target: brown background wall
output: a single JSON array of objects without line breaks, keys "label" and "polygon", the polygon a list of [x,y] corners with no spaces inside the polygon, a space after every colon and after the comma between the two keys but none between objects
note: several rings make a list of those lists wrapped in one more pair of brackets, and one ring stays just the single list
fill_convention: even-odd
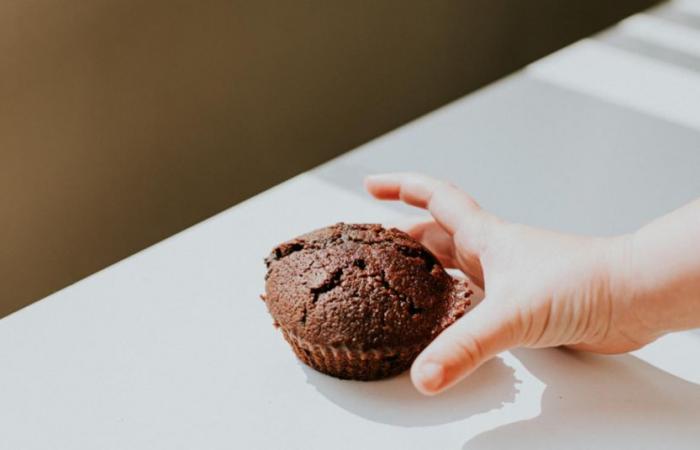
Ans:
[{"label": "brown background wall", "polygon": [[414,118],[654,2],[647,0],[558,0],[370,1],[336,2],[322,1],[284,2],[249,1],[9,0],[0,4],[0,317],[277,183]]}]

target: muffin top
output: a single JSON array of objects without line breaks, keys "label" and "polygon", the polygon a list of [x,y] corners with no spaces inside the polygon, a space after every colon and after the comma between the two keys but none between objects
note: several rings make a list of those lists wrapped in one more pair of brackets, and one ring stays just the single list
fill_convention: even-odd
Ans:
[{"label": "muffin top", "polygon": [[275,248],[265,260],[267,266],[265,302],[277,326],[301,339],[315,344],[366,350],[384,347],[397,347],[426,344],[447,326],[463,314],[469,306],[471,293],[466,281],[454,279],[444,269],[432,253],[405,233],[395,229],[387,229],[375,224],[347,224],[339,223],[298,237]]}]

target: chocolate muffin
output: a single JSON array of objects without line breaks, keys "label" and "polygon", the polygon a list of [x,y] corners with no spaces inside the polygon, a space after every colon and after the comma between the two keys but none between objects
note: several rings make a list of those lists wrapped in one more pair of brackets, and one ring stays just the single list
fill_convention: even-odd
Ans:
[{"label": "chocolate muffin", "polygon": [[372,380],[391,376],[406,370],[418,354],[444,329],[465,313],[471,303],[471,291],[466,280],[457,280],[449,275],[429,250],[403,232],[372,224],[347,224],[339,223],[298,237],[275,248],[267,258],[266,293],[262,296],[273,319],[300,360],[318,371],[343,379]]}]

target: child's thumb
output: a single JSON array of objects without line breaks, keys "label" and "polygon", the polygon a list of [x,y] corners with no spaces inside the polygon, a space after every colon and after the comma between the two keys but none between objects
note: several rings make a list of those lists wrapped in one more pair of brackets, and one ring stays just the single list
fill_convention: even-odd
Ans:
[{"label": "child's thumb", "polygon": [[511,319],[496,298],[486,298],[480,305],[445,330],[417,357],[411,369],[411,377],[414,385],[421,392],[428,395],[435,394],[453,385],[465,377],[486,361],[499,353],[517,345],[515,326],[517,322]]}]

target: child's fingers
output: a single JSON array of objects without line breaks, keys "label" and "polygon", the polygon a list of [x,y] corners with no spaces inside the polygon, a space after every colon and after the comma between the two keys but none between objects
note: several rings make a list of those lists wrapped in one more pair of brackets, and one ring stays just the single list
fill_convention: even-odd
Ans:
[{"label": "child's fingers", "polygon": [[436,394],[450,387],[468,375],[490,358],[517,345],[515,327],[516,321],[512,320],[495,298],[486,298],[479,306],[444,331],[418,356],[411,369],[411,378],[417,389],[427,395]]},{"label": "child's fingers", "polygon": [[433,220],[425,220],[421,222],[415,222],[409,225],[405,225],[401,229],[426,247],[439,259],[443,266],[450,268],[457,268],[455,257],[455,251],[453,238],[438,224]]},{"label": "child's fingers", "polygon": [[413,218],[385,223],[385,226],[397,228],[405,232],[428,248],[438,259],[445,268],[458,268],[465,274],[478,286],[483,290],[484,286],[483,270],[477,253],[457,249],[454,237],[449,235],[438,223],[431,219],[419,218]]},{"label": "child's fingers", "polygon": [[368,176],[365,180],[366,189],[374,196],[379,199],[390,200],[401,200],[411,205],[427,209],[439,224],[451,235],[460,229],[474,236],[484,237],[484,227],[492,222],[492,217],[482,211],[476,202],[468,195],[453,185],[419,174],[405,173],[392,173],[387,174]]},{"label": "child's fingers", "polygon": [[426,247],[435,255],[444,267],[449,268],[459,268],[456,264],[454,249],[454,242],[451,236],[444,231],[445,230],[432,219],[423,217],[414,217],[384,223],[385,228],[396,228],[406,233]]},{"label": "child's fingers", "polygon": [[401,200],[408,204],[429,210],[438,222],[450,233],[454,233],[464,218],[465,213],[473,212],[479,209],[478,205],[465,193],[453,186],[420,174],[406,173],[390,173],[370,176],[365,179],[365,185],[368,191],[378,199],[393,200]]}]

